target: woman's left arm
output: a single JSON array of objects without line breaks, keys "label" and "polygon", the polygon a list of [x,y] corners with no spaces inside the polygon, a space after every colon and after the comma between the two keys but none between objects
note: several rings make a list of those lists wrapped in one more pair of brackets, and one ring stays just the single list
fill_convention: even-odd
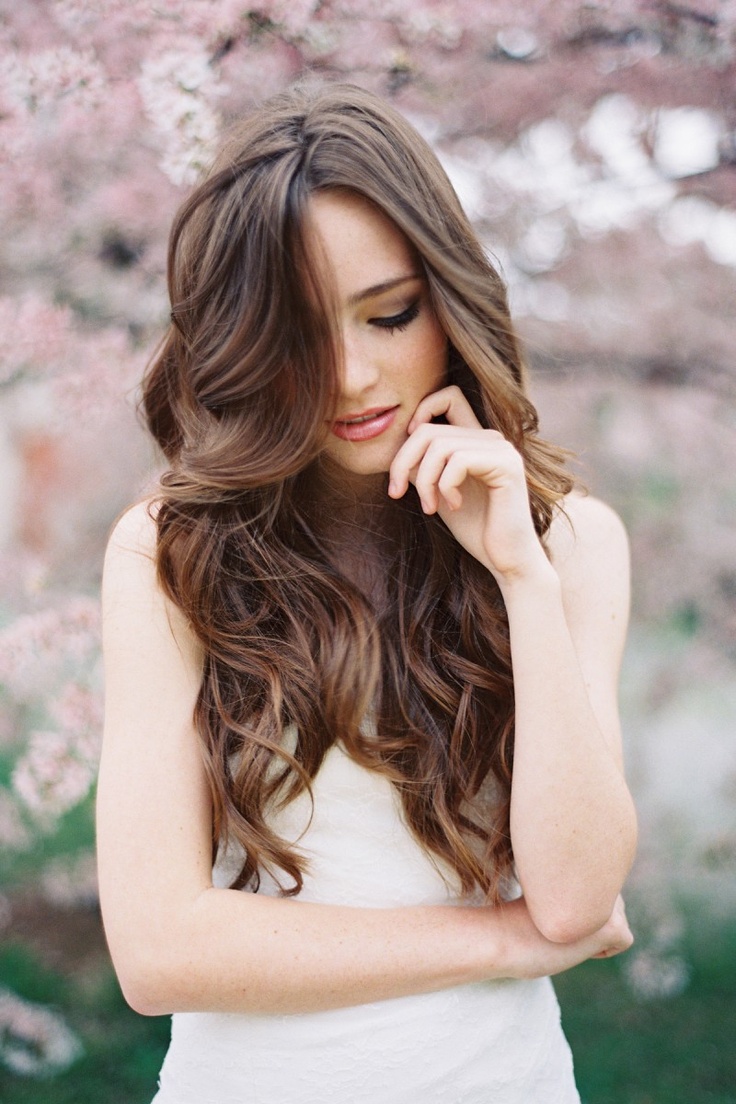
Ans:
[{"label": "woman's left arm", "polygon": [[628,617],[628,548],[625,533],[617,516],[599,501],[570,495],[566,503],[568,518],[556,516],[549,541],[555,578],[548,574],[512,581],[503,590],[509,617],[516,703],[516,731],[511,806],[511,831],[517,870],[530,913],[541,932],[554,941],[569,941],[597,928],[608,918],[633,860],[636,838],[636,812],[623,776],[617,701],[618,677]]},{"label": "woman's left arm", "polygon": [[[510,823],[517,873],[531,917],[542,934],[551,941],[571,942],[599,929],[610,916],[634,855],[637,819],[623,775],[617,701],[618,677],[629,612],[628,549],[625,533],[616,515],[599,501],[571,494],[553,522],[548,539],[549,560],[533,529],[521,456],[498,432],[481,428],[462,393],[453,386],[428,396],[417,408],[407,441],[398,452],[391,469],[390,494],[398,498],[413,481],[426,512],[438,512],[458,540],[496,576],[509,617],[516,706],[515,744]],[[449,425],[433,425],[432,418],[444,414]]]}]

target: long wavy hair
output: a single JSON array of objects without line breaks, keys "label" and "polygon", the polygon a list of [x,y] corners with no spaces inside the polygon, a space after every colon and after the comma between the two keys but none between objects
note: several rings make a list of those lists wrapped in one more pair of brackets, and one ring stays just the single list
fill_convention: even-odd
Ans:
[{"label": "long wavy hair", "polygon": [[507,614],[494,577],[455,541],[439,517],[423,515],[414,490],[384,508],[392,534],[380,555],[389,598],[378,607],[327,556],[320,495],[326,494],[320,454],[339,393],[340,356],[330,292],[318,279],[306,223],[310,197],[321,190],[346,189],[372,202],[404,234],[426,277],[432,308],[449,341],[448,380],[461,386],[482,425],[501,431],[524,456],[534,524],[543,539],[556,504],[572,487],[562,451],[540,439],[502,281],[481,247],[431,148],[399,113],[375,95],[349,84],[295,88],[270,100],[232,132],[208,175],[181,207],[172,228],[168,261],[171,325],[144,379],[143,408],[147,424],[169,461],[157,502],[157,571],[164,590],[183,611],[204,649],[204,670],[195,712],[214,809],[213,847],[236,841],[244,856],[234,887],[258,888],[258,870],[269,869],[287,894],[299,892],[307,864],[296,848],[271,830],[269,810],[308,790],[328,749],[338,740],[356,761],[387,776],[399,791],[406,823],[437,864],[466,893],[481,891],[495,901],[514,863],[508,830],[515,719]]}]

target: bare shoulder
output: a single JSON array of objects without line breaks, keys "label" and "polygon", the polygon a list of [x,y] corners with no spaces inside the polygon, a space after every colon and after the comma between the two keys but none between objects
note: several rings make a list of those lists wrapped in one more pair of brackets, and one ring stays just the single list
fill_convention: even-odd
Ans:
[{"label": "bare shoulder", "polygon": [[153,499],[145,499],[129,507],[116,521],[111,531],[105,555],[102,590],[103,612],[113,595],[120,594],[126,599],[147,595],[150,599],[157,595],[164,600],[158,584],[156,564],[157,536],[156,512],[158,505]]},{"label": "bare shoulder", "polygon": [[174,641],[178,650],[187,652],[198,665],[198,650],[191,627],[181,610],[165,595],[158,581],[156,562],[157,535],[156,514],[157,502],[147,499],[135,504],[123,513],[113,527],[106,551],[102,589],[103,611],[103,635],[107,649],[117,640],[135,640],[140,647],[146,638]]},{"label": "bare shoulder", "polygon": [[585,655],[588,667],[600,661],[608,670],[616,670],[622,656],[629,616],[630,588],[628,540],[623,524],[615,511],[596,498],[574,493],[567,497],[553,520],[547,542],[551,560],[561,580],[566,616],[580,655]]},{"label": "bare shoulder", "polygon": [[106,554],[106,565],[110,562],[116,563],[121,559],[125,560],[132,556],[140,556],[153,562],[155,558],[157,536],[155,516],[156,508],[153,500],[145,499],[128,508],[116,521],[111,531]]},{"label": "bare shoulder", "polygon": [[563,579],[569,575],[578,576],[591,572],[597,576],[604,573],[621,573],[628,578],[629,547],[625,528],[618,514],[600,499],[574,492],[565,497],[562,507],[555,514],[547,538],[547,546],[553,563]]}]

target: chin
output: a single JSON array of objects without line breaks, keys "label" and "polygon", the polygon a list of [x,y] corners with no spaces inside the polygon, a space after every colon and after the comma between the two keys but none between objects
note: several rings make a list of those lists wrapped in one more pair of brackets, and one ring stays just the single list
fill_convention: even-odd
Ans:
[{"label": "chin", "polygon": [[388,478],[389,465],[351,465],[339,464],[338,467],[347,476],[357,478],[363,477],[377,479],[380,477]]},{"label": "chin", "polygon": [[396,450],[388,450],[381,456],[375,449],[372,456],[367,455],[331,455],[330,459],[336,468],[348,475],[357,477],[387,475],[394,457]]}]

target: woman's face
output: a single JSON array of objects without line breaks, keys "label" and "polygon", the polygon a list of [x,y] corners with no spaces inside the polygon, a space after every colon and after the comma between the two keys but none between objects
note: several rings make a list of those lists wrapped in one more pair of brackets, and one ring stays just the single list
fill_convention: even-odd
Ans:
[{"label": "woman's face", "polygon": [[406,239],[390,220],[361,196],[340,192],[320,192],[310,200],[310,226],[318,239],[328,282],[336,292],[342,354],[341,386],[335,419],[324,452],[343,469],[355,475],[372,475],[387,472],[394,456],[407,437],[407,427],[420,400],[444,385],[447,371],[447,339],[432,310],[427,286]]}]

